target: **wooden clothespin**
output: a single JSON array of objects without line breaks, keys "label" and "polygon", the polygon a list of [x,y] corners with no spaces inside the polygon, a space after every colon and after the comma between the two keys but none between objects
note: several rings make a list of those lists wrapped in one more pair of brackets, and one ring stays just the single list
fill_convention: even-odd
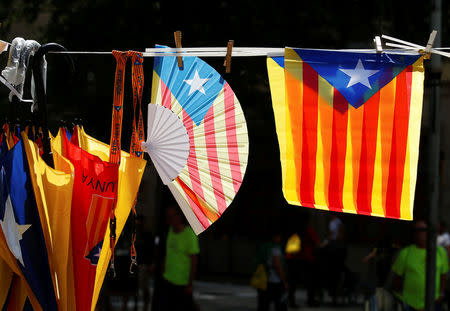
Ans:
[{"label": "wooden clothespin", "polygon": [[[174,34],[175,45],[177,49],[181,49],[182,48],[181,39],[182,35],[181,31],[175,31]],[[178,66],[179,68],[183,68],[183,61],[182,56],[177,56]]]},{"label": "wooden clothespin", "polygon": [[424,58],[425,59],[430,59],[431,55],[431,50],[435,40],[437,34],[437,30],[433,30],[430,35],[429,39],[424,52],[425,53]]},{"label": "wooden clothespin", "polygon": [[374,41],[375,46],[377,54],[378,53],[382,53],[383,51],[382,45],[381,41],[380,36],[375,36]]},{"label": "wooden clothespin", "polygon": [[234,40],[229,40],[227,46],[227,50],[225,59],[224,63],[224,67],[226,67],[226,73],[230,73],[231,71],[231,65],[232,51],[234,43]]}]

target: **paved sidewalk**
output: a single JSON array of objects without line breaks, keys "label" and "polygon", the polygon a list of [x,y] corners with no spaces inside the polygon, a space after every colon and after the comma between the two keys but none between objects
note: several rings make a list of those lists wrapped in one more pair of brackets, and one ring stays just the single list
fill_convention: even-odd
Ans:
[{"label": "paved sidewalk", "polygon": [[[197,281],[195,287],[195,291],[194,298],[202,311],[227,311],[231,310],[236,311],[256,311],[256,305],[257,295],[255,290],[249,286],[229,283],[221,283]],[[304,303],[306,300],[306,294],[304,290],[297,290],[296,295],[297,302],[301,306],[297,309],[289,309],[292,310],[318,311],[339,310],[364,310],[362,298],[360,299],[359,304],[332,307],[331,303],[327,302],[327,297],[325,297],[325,302],[323,306],[312,308],[305,306]]]},{"label": "paved sidewalk", "polygon": [[[228,282],[196,281],[194,287],[194,298],[201,311],[256,311],[257,292],[248,285],[244,285]],[[289,309],[289,311],[293,310],[306,311],[325,311],[340,310],[359,311],[364,310],[363,300],[360,296],[356,304],[348,305],[340,305],[333,308],[330,297],[324,297],[324,304],[319,307],[312,308],[305,305],[306,297],[306,292],[303,290],[297,290],[296,295],[297,303],[301,306],[297,309]],[[151,310],[143,310],[144,303],[140,298],[138,302],[138,307],[136,310],[133,299],[129,300],[126,310],[149,311]],[[111,297],[111,301],[113,310],[122,310],[123,299],[119,297]]]}]

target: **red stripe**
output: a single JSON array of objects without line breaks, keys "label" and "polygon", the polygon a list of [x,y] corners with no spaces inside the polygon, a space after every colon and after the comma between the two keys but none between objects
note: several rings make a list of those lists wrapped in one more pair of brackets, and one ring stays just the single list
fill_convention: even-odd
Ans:
[{"label": "red stripe", "polygon": [[214,105],[212,105],[208,111],[204,119],[204,131],[209,134],[205,134],[206,148],[207,152],[211,181],[218,209],[220,215],[224,212],[227,206],[225,200],[221,178],[220,171],[218,163],[218,158],[216,142],[215,136],[214,115]]},{"label": "red stripe", "polygon": [[224,88],[225,114],[225,119],[227,135],[228,157],[229,155],[230,168],[232,176],[233,181],[233,185],[235,193],[237,193],[242,183],[242,176],[241,171],[238,145],[237,140],[235,114],[236,116],[234,97],[234,93],[228,83],[224,83]]},{"label": "red stripe", "polygon": [[371,206],[373,183],[375,158],[376,152],[377,132],[379,113],[380,92],[376,92],[360,109],[364,109],[363,118],[362,136],[360,160],[359,175],[357,191],[357,213],[361,214],[370,215],[372,210]]},{"label": "red stripe", "polygon": [[409,119],[410,94],[409,96],[412,75],[408,75],[407,72],[411,71],[413,67],[409,66],[396,77],[396,98],[394,112],[394,118],[391,153],[389,167],[389,171],[388,184],[386,198],[386,217],[395,218],[400,218],[401,214],[400,209],[401,198],[403,182],[404,168],[406,153],[408,135]]},{"label": "red stripe", "polygon": [[332,143],[330,161],[330,176],[328,196],[329,196],[329,209],[333,211],[342,211],[343,207],[343,190],[345,167],[346,146],[348,117],[348,103],[342,95],[334,88],[333,105]]},{"label": "red stripe", "polygon": [[209,227],[210,224],[207,218],[201,210],[200,205],[200,203],[193,192],[189,190],[188,186],[179,178],[176,178],[176,180],[179,184],[185,193],[185,197],[187,198],[189,205],[192,209],[197,218],[203,227],[205,228]]},{"label": "red stripe", "polygon": [[190,143],[190,147],[188,159],[187,163],[189,175],[191,180],[192,187],[195,194],[199,196],[204,199],[203,189],[201,184],[198,167],[195,148],[193,133],[193,121],[185,111],[183,108],[183,122],[187,130],[189,138]]},{"label": "red stripe", "polygon": [[317,137],[318,107],[318,75],[316,71],[310,67],[307,63],[303,63],[303,102],[302,145],[302,155],[301,153],[302,166],[300,188],[301,205],[306,206],[311,206],[315,203],[314,192],[316,169]]},{"label": "red stripe", "polygon": [[160,79],[161,85],[161,94],[162,106],[163,106],[170,109],[172,108],[171,105],[171,93],[169,89],[165,84],[162,79]]}]

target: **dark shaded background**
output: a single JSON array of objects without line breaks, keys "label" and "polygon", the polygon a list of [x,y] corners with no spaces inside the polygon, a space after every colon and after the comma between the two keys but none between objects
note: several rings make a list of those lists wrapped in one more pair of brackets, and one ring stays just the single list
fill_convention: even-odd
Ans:
[{"label": "dark shaded background", "polygon": [[[374,35],[386,34],[425,45],[431,30],[430,25],[431,0],[418,2],[385,0],[379,1],[300,1],[279,3],[281,1],[150,1],[67,1],[63,0],[41,1],[2,1],[0,3],[0,21],[4,21],[0,33],[0,39],[11,42],[15,36],[24,36],[13,29],[33,27],[34,39],[40,42],[59,42],[69,50],[82,51],[143,50],[156,44],[173,45],[173,31],[182,30],[184,47],[210,46],[226,46],[228,39],[234,39],[235,46],[282,47],[286,46],[320,48],[372,48]],[[205,60],[226,78],[239,99],[248,123],[250,150],[247,172],[242,187],[232,205],[214,225],[201,236],[259,239],[273,223],[281,224],[287,232],[296,226],[303,213],[312,213],[326,220],[328,213],[289,206],[283,198],[281,188],[281,171],[266,68],[266,57],[240,58],[232,59],[232,72],[225,75],[222,58],[209,58]],[[80,117],[88,133],[102,141],[109,141],[114,72],[115,64],[113,56],[73,55],[76,71],[72,76],[64,56],[48,55],[48,112],[50,129],[55,133],[61,119],[69,122]],[[408,238],[407,222],[351,215],[343,215],[345,222],[350,224],[348,237],[354,242],[371,242],[386,227],[395,228],[401,238]],[[23,105],[15,106],[8,104],[6,88],[0,86],[0,119],[17,114],[30,119],[28,108]],[[131,123],[131,79],[127,70],[124,124],[122,146],[129,146]],[[423,166],[425,154],[421,153],[418,184],[417,199],[423,201],[414,211],[423,217],[426,208],[423,181],[427,171]],[[145,84],[143,101],[144,115],[150,98],[153,59],[147,57],[144,62]],[[449,33],[447,21],[450,14],[448,2],[443,0],[443,28],[441,33],[444,45]],[[158,195],[162,205],[170,198],[166,189],[160,185]],[[2,55],[0,61],[6,65],[6,55]]]}]

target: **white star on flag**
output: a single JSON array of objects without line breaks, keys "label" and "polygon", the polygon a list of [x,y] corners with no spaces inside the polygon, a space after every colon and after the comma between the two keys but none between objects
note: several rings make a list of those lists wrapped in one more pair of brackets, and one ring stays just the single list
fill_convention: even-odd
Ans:
[{"label": "white star on flag", "polygon": [[10,196],[8,195],[5,206],[5,211],[3,220],[0,220],[0,224],[6,239],[7,244],[10,250],[18,261],[24,266],[21,249],[20,242],[25,231],[27,231],[32,225],[21,225],[17,224],[15,218],[11,201]]},{"label": "white star on flag", "polygon": [[184,82],[190,85],[190,89],[188,95],[190,95],[196,91],[198,91],[204,94],[205,94],[205,90],[204,90],[203,86],[209,79],[210,78],[201,79],[199,75],[198,70],[196,70],[194,75],[193,79],[188,79],[184,80]]},{"label": "white star on flag", "polygon": [[362,63],[361,59],[359,59],[355,69],[338,69],[343,72],[347,75],[350,76],[350,80],[347,86],[347,88],[352,86],[358,83],[360,83],[371,89],[371,86],[369,81],[368,78],[373,75],[380,71],[378,70],[373,70],[365,69]]}]

